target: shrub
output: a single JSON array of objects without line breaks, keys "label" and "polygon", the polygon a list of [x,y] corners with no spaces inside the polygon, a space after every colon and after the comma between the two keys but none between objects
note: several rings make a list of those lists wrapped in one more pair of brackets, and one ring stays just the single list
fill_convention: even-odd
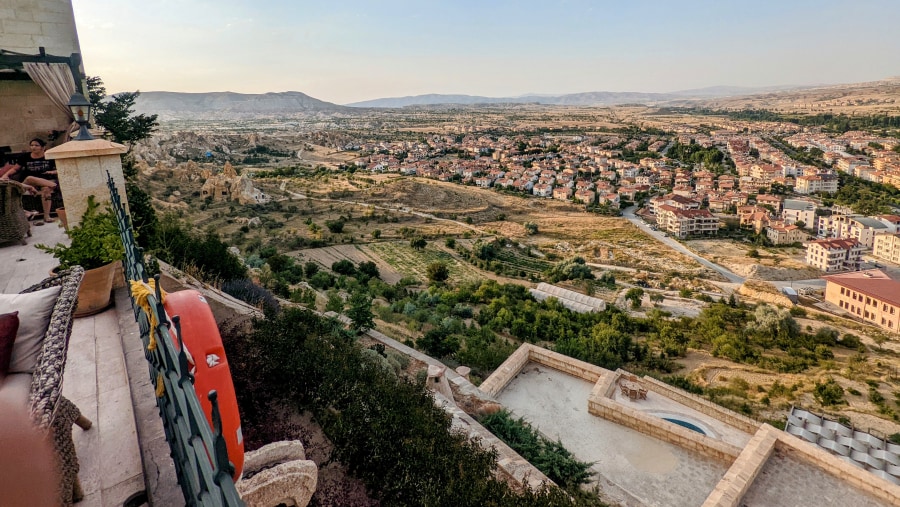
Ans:
[{"label": "shrub", "polygon": [[345,225],[345,222],[342,220],[329,220],[325,222],[325,224],[329,231],[334,234],[338,234],[342,233]]},{"label": "shrub", "polygon": [[448,280],[450,273],[449,268],[445,262],[438,261],[429,264],[426,269],[427,276],[431,281],[439,283]]},{"label": "shrub", "polygon": [[225,281],[247,277],[247,268],[238,257],[229,252],[229,246],[219,238],[216,232],[211,229],[202,234],[195,233],[175,215],[171,213],[163,216],[155,231],[156,236],[152,242],[154,254],[182,271],[188,266],[195,266],[204,278]]},{"label": "shrub", "polygon": [[267,314],[271,312],[276,312],[281,308],[277,300],[270,291],[254,283],[248,279],[244,278],[242,279],[235,279],[227,281],[222,284],[222,290],[226,293],[245,302],[263,310]]},{"label": "shrub", "polygon": [[522,418],[514,419],[507,410],[502,410],[493,414],[487,415],[480,420],[481,424],[543,472],[552,480],[563,487],[572,488],[584,484],[589,480],[591,463],[579,461],[558,441],[552,441],[543,437]]},{"label": "shrub", "polygon": [[352,276],[356,274],[356,268],[352,262],[346,259],[341,259],[333,263],[331,267],[332,271],[338,274]]},{"label": "shrub", "polygon": [[832,377],[823,382],[816,382],[813,392],[814,397],[822,406],[831,406],[845,403],[844,396],[844,390]]}]

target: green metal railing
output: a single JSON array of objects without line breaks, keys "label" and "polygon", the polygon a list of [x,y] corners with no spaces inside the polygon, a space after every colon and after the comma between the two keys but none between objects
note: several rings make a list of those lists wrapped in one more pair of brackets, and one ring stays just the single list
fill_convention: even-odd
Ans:
[{"label": "green metal railing", "polygon": [[[134,313],[138,324],[151,379],[157,391],[157,403],[183,495],[188,506],[243,506],[232,479],[234,465],[229,461],[221,421],[216,392],[211,390],[207,396],[211,403],[214,428],[210,428],[195,390],[183,344],[178,315],[167,320],[160,296],[159,276],[156,275],[155,293],[147,297],[153,320],[157,325],[151,330],[151,319],[135,301],[135,296],[131,294]],[[107,173],[113,211],[116,216],[125,250],[125,273],[128,280],[148,281],[142,250],[136,244],[129,214],[125,210],[113,179]],[[174,324],[179,343],[176,351],[169,329]],[[153,350],[147,349],[153,338],[156,344]]]}]

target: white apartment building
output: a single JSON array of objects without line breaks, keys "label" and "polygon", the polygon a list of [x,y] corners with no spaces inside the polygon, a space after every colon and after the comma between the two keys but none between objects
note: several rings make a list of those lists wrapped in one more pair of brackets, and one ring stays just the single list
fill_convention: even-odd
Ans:
[{"label": "white apartment building", "polygon": [[657,216],[657,224],[660,229],[675,237],[682,238],[695,235],[713,235],[717,234],[719,227],[719,220],[706,209],[698,210],[694,209],[688,210],[681,210],[669,205],[662,205],[658,207]]},{"label": "white apartment building", "polygon": [[794,189],[795,192],[801,194],[828,193],[835,193],[838,189],[838,180],[837,176],[829,174],[820,174],[816,175],[806,175],[797,177]]},{"label": "white apartment building", "polygon": [[791,225],[801,220],[807,227],[813,227],[816,222],[816,217],[815,212],[817,208],[816,203],[811,201],[798,199],[785,199],[782,204],[781,216],[786,225]]},{"label": "white apartment building", "polygon": [[853,239],[826,239],[813,241],[807,244],[806,263],[811,266],[828,273],[849,270],[855,270],[859,268],[864,247]]},{"label": "white apartment building", "polygon": [[875,236],[873,251],[873,256],[879,259],[896,264],[900,264],[900,235],[888,233],[880,233]]},{"label": "white apartment building", "polygon": [[839,214],[835,215],[818,217],[816,224],[817,237],[824,238],[855,239],[866,248],[873,248],[876,235],[880,233],[892,232],[893,229],[890,224],[876,218],[858,215],[844,215]]}]

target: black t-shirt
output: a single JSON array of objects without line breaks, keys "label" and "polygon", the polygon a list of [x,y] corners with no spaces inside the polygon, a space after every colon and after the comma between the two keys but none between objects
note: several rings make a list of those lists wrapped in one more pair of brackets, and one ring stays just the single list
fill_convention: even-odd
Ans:
[{"label": "black t-shirt", "polygon": [[23,168],[18,171],[17,177],[20,173],[23,177],[31,176],[55,179],[57,175],[46,175],[45,172],[55,170],[55,162],[52,160],[48,160],[43,157],[36,159],[32,158],[30,154],[26,153],[19,159],[18,164]]}]

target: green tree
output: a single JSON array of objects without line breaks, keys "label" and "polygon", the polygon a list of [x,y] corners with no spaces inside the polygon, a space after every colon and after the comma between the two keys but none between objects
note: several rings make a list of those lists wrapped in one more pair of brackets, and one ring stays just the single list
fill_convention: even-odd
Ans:
[{"label": "green tree", "polygon": [[140,92],[125,92],[113,95],[108,101],[105,87],[100,77],[94,76],[86,78],[88,89],[89,100],[95,109],[94,115],[94,122],[112,135],[114,141],[131,146],[134,143],[150,136],[158,126],[157,115],[134,114],[134,106]]},{"label": "green tree", "polygon": [[346,314],[351,321],[350,327],[356,334],[360,334],[374,328],[375,324],[373,319],[372,306],[372,297],[364,290],[356,290],[351,296],[348,302],[348,308]]},{"label": "green tree", "polygon": [[449,278],[450,272],[446,263],[441,261],[429,263],[426,269],[427,277],[433,282],[441,283],[445,281]]},{"label": "green tree", "polygon": [[344,308],[344,301],[342,297],[336,292],[331,292],[328,297],[325,308],[325,312],[333,311],[331,312],[339,313],[343,312]]},{"label": "green tree", "polygon": [[342,233],[345,225],[345,222],[342,220],[329,220],[325,222],[325,224],[329,231],[334,234],[338,234]]},{"label": "green tree", "polygon": [[629,289],[626,293],[624,297],[626,300],[630,301],[633,309],[636,309],[640,307],[644,293],[643,289],[638,287],[634,287]]},{"label": "green tree", "polygon": [[829,378],[824,382],[816,382],[813,392],[814,397],[818,402],[824,406],[831,406],[841,404],[845,402],[844,397],[844,390],[833,378]]},{"label": "green tree", "polygon": [[310,278],[316,274],[319,270],[319,266],[316,262],[312,261],[307,261],[304,265],[304,271],[306,278]]},{"label": "green tree", "polygon": [[537,234],[538,232],[538,225],[534,222],[529,221],[524,223],[524,227],[526,232],[526,234],[531,235]]},{"label": "green tree", "polygon": [[416,250],[421,250],[423,249],[428,245],[425,239],[421,237],[417,237],[410,240],[410,246]]},{"label": "green tree", "polygon": [[375,263],[371,261],[363,261],[357,266],[357,270],[359,274],[370,279],[380,279],[380,274],[379,269]]}]

